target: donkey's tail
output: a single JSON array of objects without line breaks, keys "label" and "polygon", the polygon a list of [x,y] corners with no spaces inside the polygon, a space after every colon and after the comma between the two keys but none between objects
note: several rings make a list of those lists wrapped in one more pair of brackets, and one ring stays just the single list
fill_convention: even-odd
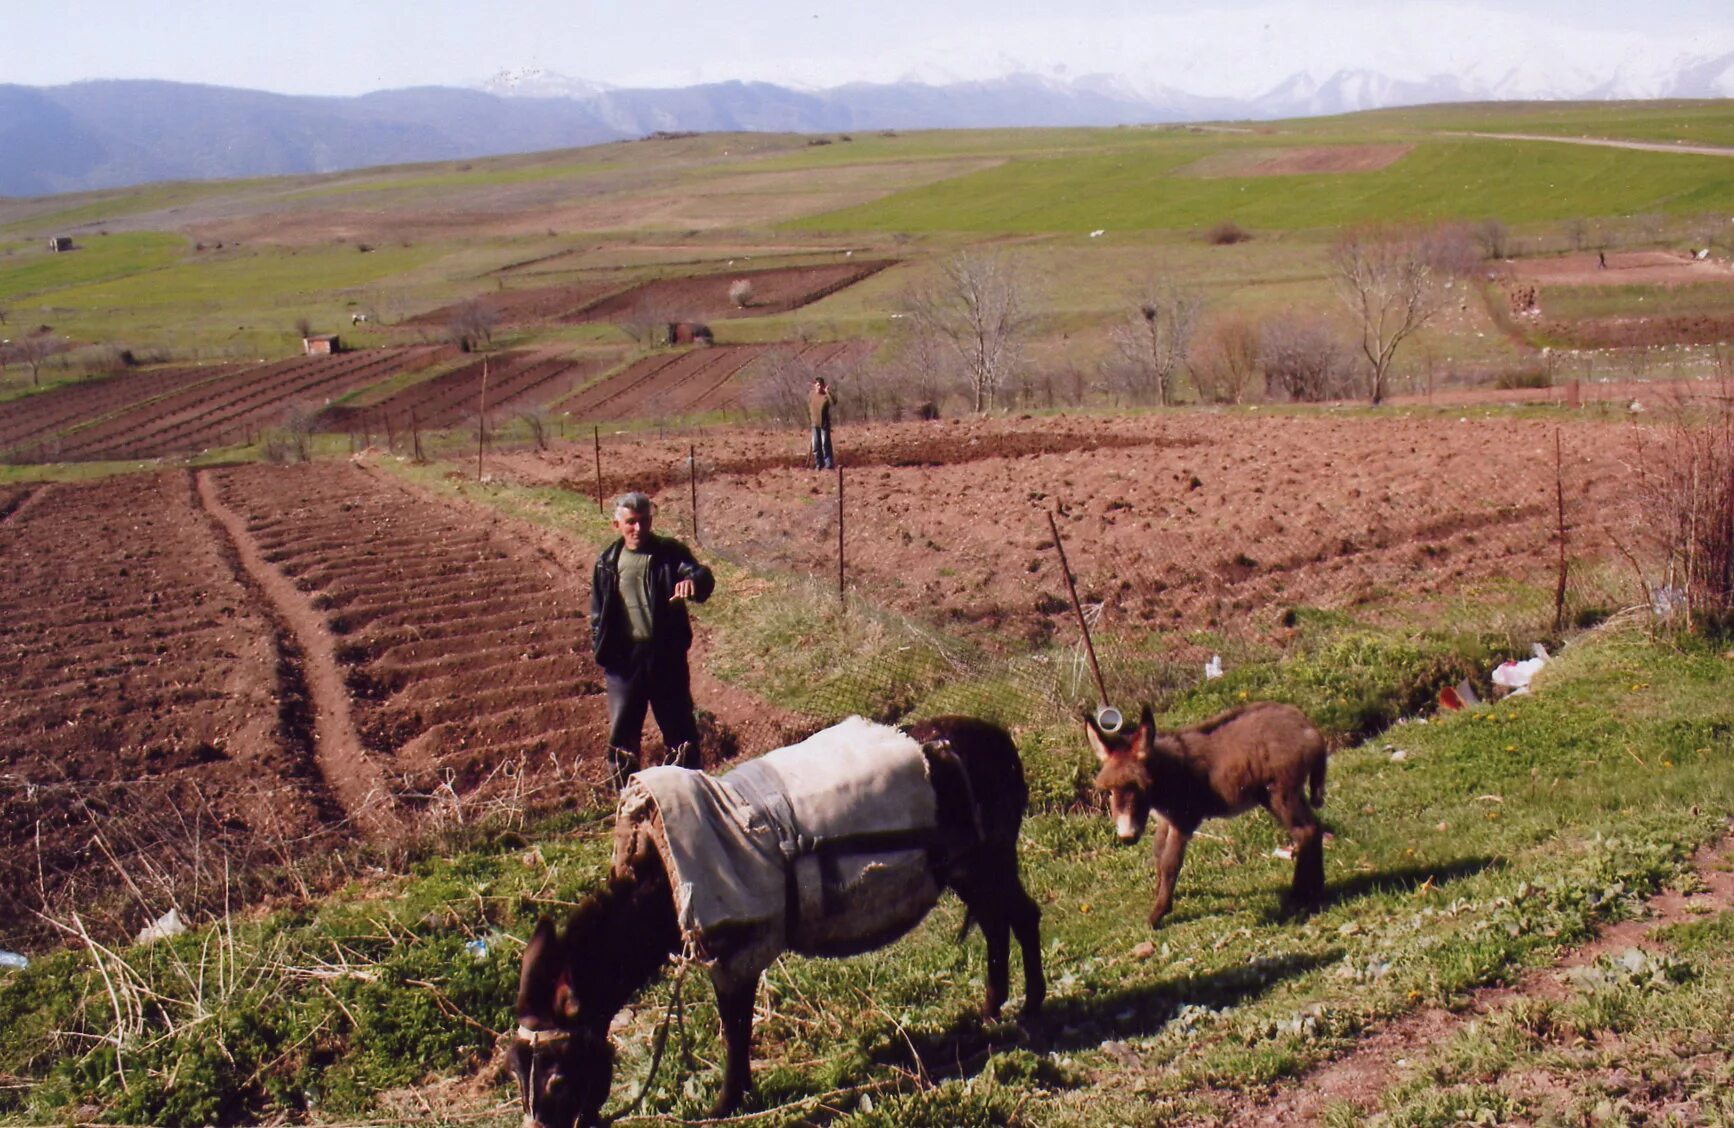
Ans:
[{"label": "donkey's tail", "polygon": [[961,944],[967,937],[970,929],[978,924],[972,909],[966,903],[964,916],[955,942]]},{"label": "donkey's tail", "polygon": [[1324,802],[1324,793],[1327,758],[1323,755],[1319,755],[1314,760],[1310,770],[1309,783],[1309,802],[1316,809],[1322,807]]}]

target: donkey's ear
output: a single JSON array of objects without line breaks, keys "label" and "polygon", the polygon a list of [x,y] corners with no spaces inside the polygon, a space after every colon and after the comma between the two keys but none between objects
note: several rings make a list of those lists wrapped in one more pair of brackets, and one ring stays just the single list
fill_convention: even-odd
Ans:
[{"label": "donkey's ear", "polygon": [[1139,756],[1145,756],[1156,746],[1156,728],[1152,708],[1146,703],[1142,709],[1140,719],[1133,737]]},{"label": "donkey's ear", "polygon": [[539,1003],[545,1001],[549,993],[551,983],[557,971],[557,939],[554,924],[545,916],[541,916],[538,921],[522,957],[517,1013],[521,1016],[537,1012]]},{"label": "donkey's ear", "polygon": [[1109,758],[1111,753],[1094,719],[1086,713],[1083,718],[1088,743],[1097,756],[1098,760],[1105,763]]},{"label": "donkey's ear", "polygon": [[579,999],[571,984],[569,976],[562,973],[554,988],[553,1001],[554,1015],[568,1023],[576,1021],[579,1017],[581,1008]]}]

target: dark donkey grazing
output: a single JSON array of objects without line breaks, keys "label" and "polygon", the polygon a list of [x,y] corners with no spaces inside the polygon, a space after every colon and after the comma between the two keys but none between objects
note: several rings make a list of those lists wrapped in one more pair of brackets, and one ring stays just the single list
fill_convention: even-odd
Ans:
[{"label": "dark donkey grazing", "polygon": [[[754,1002],[761,974],[784,949],[817,956],[848,956],[884,946],[921,921],[946,887],[956,892],[987,941],[986,1017],[997,1017],[1008,994],[1010,936],[1015,935],[1023,955],[1026,1025],[1037,1022],[1046,991],[1040,962],[1039,909],[1021,884],[1016,846],[1028,792],[1017,750],[1005,730],[981,720],[947,717],[914,724],[904,734],[857,718],[715,778],[669,766],[638,774],[622,796],[609,885],[579,904],[560,935],[546,918],[540,920],[524,954],[516,1009],[519,1027],[510,1055],[528,1124],[552,1128],[597,1124],[612,1081],[614,1058],[607,1031],[614,1016],[675,957],[690,954],[709,966],[726,1048],[725,1078],[712,1115],[733,1112],[750,1090],[750,1044]],[[907,746],[894,772],[869,770],[840,786],[827,779],[820,801],[836,806],[888,805],[859,797],[888,794],[883,779],[901,773],[918,800],[889,805],[923,810],[927,828],[914,833],[880,829],[853,839],[784,835],[767,855],[778,869],[759,919],[694,927],[692,915],[706,912],[718,881],[705,881],[714,863],[714,838],[702,837],[702,857],[681,853],[676,837],[685,786],[751,802],[748,830],[762,829],[760,813],[770,808],[774,818],[808,809],[762,786],[793,753],[854,725]],[[907,816],[897,810],[882,818],[869,811],[865,820],[881,828]],[[850,760],[826,748],[825,764]],[[838,891],[839,870],[854,884]],[[854,770],[821,765],[820,773]]]},{"label": "dark donkey grazing", "polygon": [[1084,717],[1089,740],[1101,765],[1095,784],[1107,792],[1118,838],[1126,844],[1136,843],[1152,810],[1160,816],[1153,841],[1158,885],[1148,924],[1154,929],[1169,911],[1187,843],[1204,818],[1231,816],[1262,804],[1288,832],[1294,845],[1295,873],[1288,901],[1291,907],[1317,904],[1324,893],[1323,838],[1314,809],[1322,805],[1327,752],[1324,738],[1299,708],[1275,702],[1256,702],[1228,711],[1198,725],[1158,734],[1148,705],[1134,731],[1109,736],[1090,717]]}]

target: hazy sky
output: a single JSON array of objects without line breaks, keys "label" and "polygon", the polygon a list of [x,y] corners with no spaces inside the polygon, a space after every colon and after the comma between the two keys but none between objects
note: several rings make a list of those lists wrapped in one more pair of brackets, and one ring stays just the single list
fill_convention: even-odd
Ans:
[{"label": "hazy sky", "polygon": [[1485,0],[1260,0],[829,0],[685,0],[249,0],[0,0],[0,84],[53,85],[90,78],[156,78],[295,93],[344,95],[414,85],[469,85],[502,73],[549,72],[621,86],[674,85],[751,78],[812,87],[916,77],[932,81],[980,78],[1016,70],[1063,76],[1109,72],[1205,94],[1252,94],[1302,69],[1321,79],[1342,66],[1363,66],[1416,76],[1475,67],[1484,79],[1518,68],[1583,77],[1620,68],[1734,51],[1734,3],[1729,0]]}]

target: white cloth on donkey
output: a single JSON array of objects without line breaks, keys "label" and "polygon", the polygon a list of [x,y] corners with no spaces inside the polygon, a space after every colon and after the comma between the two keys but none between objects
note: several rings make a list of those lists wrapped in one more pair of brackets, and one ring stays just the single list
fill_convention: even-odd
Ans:
[{"label": "white cloth on donkey", "polygon": [[880,944],[911,928],[937,900],[941,888],[931,871],[926,848],[937,826],[936,804],[921,744],[895,728],[852,717],[795,745],[775,750],[716,778],[678,767],[652,768],[632,776],[620,798],[619,819],[647,826],[670,876],[680,928],[703,952],[705,932],[724,924],[777,927],[787,947],[815,954],[844,954]]}]

